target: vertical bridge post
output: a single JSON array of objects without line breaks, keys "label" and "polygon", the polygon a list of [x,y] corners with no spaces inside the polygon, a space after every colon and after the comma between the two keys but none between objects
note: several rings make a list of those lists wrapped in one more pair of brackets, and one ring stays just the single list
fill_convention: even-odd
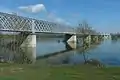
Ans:
[{"label": "vertical bridge post", "polygon": [[35,23],[33,19],[32,22],[32,35],[31,33],[32,39],[31,46],[34,47],[36,47],[36,41],[35,28]]},{"label": "vertical bridge post", "polygon": [[32,62],[33,63],[37,62],[36,61],[36,40],[35,27],[35,22],[36,21],[32,20],[32,36],[31,34],[32,38],[32,42],[31,43],[32,46],[31,49],[32,47],[31,52],[32,52],[31,54],[32,58],[31,56]]}]

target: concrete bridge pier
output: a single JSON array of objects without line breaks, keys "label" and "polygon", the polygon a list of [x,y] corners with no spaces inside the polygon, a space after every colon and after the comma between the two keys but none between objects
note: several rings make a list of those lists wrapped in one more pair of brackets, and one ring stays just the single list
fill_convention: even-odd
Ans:
[{"label": "concrete bridge pier", "polygon": [[99,38],[98,35],[91,35],[91,43],[98,43],[99,42]]},{"label": "concrete bridge pier", "polygon": [[77,44],[75,43],[77,43],[77,39],[76,34],[65,34],[64,43],[65,41],[68,45],[69,43],[69,45],[72,49],[76,49],[77,48]]},{"label": "concrete bridge pier", "polygon": [[102,35],[98,35],[99,42],[100,41],[104,39],[104,36]]},{"label": "concrete bridge pier", "polygon": [[91,43],[91,35],[85,35],[84,40],[86,43]]},{"label": "concrete bridge pier", "polygon": [[90,46],[91,42],[91,35],[84,35],[83,40],[83,47],[85,45],[86,46]]},{"label": "concrete bridge pier", "polygon": [[24,50],[30,59],[31,61],[31,63],[35,63],[36,61],[36,35],[35,34],[31,34],[27,36],[27,37],[23,42],[20,47]]}]

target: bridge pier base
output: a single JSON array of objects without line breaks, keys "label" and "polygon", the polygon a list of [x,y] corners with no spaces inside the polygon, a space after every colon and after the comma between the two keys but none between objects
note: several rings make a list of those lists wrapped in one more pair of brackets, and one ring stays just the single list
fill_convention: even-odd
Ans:
[{"label": "bridge pier base", "polygon": [[69,44],[67,45],[69,48],[70,49],[76,49],[77,47],[77,43],[76,42],[72,43],[73,42],[68,42],[65,44]]},{"label": "bridge pier base", "polygon": [[77,39],[75,34],[65,34],[65,37],[64,42],[66,42],[70,45],[68,46],[71,46],[72,49],[76,49],[77,45],[76,42],[77,44]]}]

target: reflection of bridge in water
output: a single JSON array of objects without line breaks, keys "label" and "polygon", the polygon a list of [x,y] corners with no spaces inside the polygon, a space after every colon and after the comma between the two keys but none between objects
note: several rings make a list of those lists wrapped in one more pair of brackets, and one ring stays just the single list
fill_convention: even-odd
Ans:
[{"label": "reflection of bridge in water", "polygon": [[[85,39],[80,43],[84,43],[85,40],[87,44],[88,42],[93,41],[98,41],[99,39],[99,37],[103,36],[99,34],[94,32],[86,32],[84,33],[80,32],[76,32],[78,31],[74,28],[70,26],[61,24],[54,23],[46,21],[40,20],[24,17],[11,14],[4,13],[0,12],[0,29],[1,33],[10,32],[15,32],[14,34],[10,35],[1,35],[1,39],[0,42],[2,43],[1,45],[2,47],[6,47],[15,52],[16,52],[17,49],[21,50],[20,53],[21,51],[24,55],[24,51],[27,50],[30,52],[32,52],[33,53],[28,55],[32,55],[35,56],[31,58],[37,59],[36,58],[36,33],[38,34],[42,33],[47,34],[64,34],[64,42],[68,43],[67,44],[67,48],[72,49],[76,49],[77,47],[77,43],[78,37],[76,36],[78,36]],[[9,39],[8,38],[12,38],[9,42]],[[72,46],[71,44],[72,42]],[[15,55],[17,55],[16,53]],[[5,40],[2,40],[3,39]]]},{"label": "reflection of bridge in water", "polygon": [[[72,50],[68,49],[70,50],[65,50],[53,53],[52,53],[48,55],[37,57],[38,60],[43,58],[43,60],[44,58],[46,62],[50,64],[70,64],[71,60],[71,57],[75,55],[79,55],[83,56],[83,60],[84,59],[82,63],[85,63],[88,59],[86,57],[86,53],[91,50],[95,49],[98,45],[100,45],[100,43],[98,44],[96,44],[89,46],[85,48],[85,46],[82,46],[76,49],[77,50],[71,49]],[[77,63],[72,63],[75,64]]]}]

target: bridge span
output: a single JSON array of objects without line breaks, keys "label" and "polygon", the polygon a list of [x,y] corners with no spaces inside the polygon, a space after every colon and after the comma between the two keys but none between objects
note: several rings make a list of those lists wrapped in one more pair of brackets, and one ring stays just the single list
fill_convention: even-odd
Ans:
[{"label": "bridge span", "polygon": [[78,38],[77,36],[81,36],[84,37],[85,40],[89,42],[94,39],[96,39],[96,41],[98,41],[98,37],[102,35],[101,34],[95,33],[86,32],[86,33],[79,32],[74,28],[70,26],[57,23],[55,23],[47,21],[39,20],[31,18],[19,16],[17,15],[11,14],[0,12],[0,31],[3,32],[17,32],[20,34],[16,35],[16,40],[13,41],[7,44],[7,47],[11,46],[20,47],[30,47],[35,48],[36,46],[36,33],[45,33],[50,34],[48,33],[55,34],[62,34],[66,35],[64,37],[64,42],[66,42],[70,45],[71,45],[70,41],[71,42],[73,43],[71,48],[76,49],[77,39],[78,41],[77,37]]}]

